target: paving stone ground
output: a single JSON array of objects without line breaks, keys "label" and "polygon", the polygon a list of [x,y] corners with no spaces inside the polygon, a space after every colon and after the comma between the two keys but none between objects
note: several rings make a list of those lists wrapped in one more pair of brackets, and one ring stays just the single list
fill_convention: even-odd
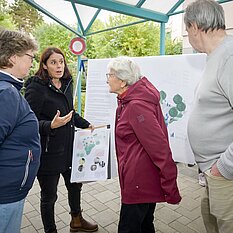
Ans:
[{"label": "paving stone ground", "polygon": [[[178,178],[178,184],[182,197],[181,205],[157,204],[155,215],[154,224],[156,229],[156,233],[206,233],[201,216],[200,207],[200,199],[204,188],[199,185],[197,179],[198,175],[196,166],[190,168],[186,164],[177,164],[179,173]],[[89,183],[83,185],[82,196],[82,201],[83,215],[85,218],[98,223],[99,227],[98,233],[116,233],[119,218],[120,202],[120,196],[118,178],[115,178],[107,181]],[[40,197],[40,190],[37,180],[27,197],[25,204],[21,232],[22,233],[44,233],[40,215],[39,203]],[[58,198],[55,209],[58,233],[69,233],[69,226],[70,220],[69,209],[67,201],[67,192],[62,177],[61,177],[58,190]]]}]

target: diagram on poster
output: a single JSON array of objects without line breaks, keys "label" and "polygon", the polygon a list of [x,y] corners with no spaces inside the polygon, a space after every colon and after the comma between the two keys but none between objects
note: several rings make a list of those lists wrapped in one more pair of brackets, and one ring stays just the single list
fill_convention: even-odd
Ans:
[{"label": "diagram on poster", "polygon": [[91,181],[104,180],[108,178],[108,173],[109,151],[109,139],[110,129],[104,128],[95,129],[92,133],[91,130],[77,130],[75,134],[74,144],[73,151],[72,169],[71,178],[71,182],[80,182]]},{"label": "diagram on poster", "polygon": [[164,118],[165,122],[167,126],[173,122],[177,121],[183,117],[185,113],[186,107],[185,101],[184,101],[183,97],[179,94],[174,95],[174,96],[172,100],[174,101],[170,102],[167,99],[167,95],[165,91],[161,89],[160,94],[160,103],[163,110]]}]

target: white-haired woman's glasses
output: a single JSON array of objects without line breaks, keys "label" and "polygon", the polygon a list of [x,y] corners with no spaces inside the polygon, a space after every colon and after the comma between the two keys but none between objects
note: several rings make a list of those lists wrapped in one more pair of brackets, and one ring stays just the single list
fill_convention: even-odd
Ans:
[{"label": "white-haired woman's glasses", "polygon": [[116,77],[114,73],[106,73],[106,76],[107,80],[111,77]]}]

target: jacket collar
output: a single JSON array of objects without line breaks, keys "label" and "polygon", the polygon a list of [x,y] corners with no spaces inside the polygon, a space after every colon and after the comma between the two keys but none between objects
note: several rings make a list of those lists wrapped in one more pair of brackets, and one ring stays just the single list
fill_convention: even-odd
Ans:
[{"label": "jacket collar", "polygon": [[0,81],[5,81],[11,83],[14,87],[20,91],[22,89],[24,81],[19,79],[18,79],[12,75],[4,71],[0,70]]}]

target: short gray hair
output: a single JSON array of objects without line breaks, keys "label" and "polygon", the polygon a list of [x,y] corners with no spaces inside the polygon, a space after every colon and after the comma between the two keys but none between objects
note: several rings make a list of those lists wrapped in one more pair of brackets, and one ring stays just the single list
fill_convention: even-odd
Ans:
[{"label": "short gray hair", "polygon": [[192,23],[196,23],[199,30],[200,29],[206,32],[209,30],[214,31],[212,30],[218,29],[216,30],[221,29],[225,30],[225,20],[224,11],[221,5],[215,1],[213,0],[198,0],[188,5],[185,11],[184,20],[185,25],[189,28],[192,24]]},{"label": "short gray hair", "polygon": [[123,56],[112,59],[109,63],[107,68],[113,70],[117,78],[118,78],[126,82],[128,87],[129,86],[132,85],[138,81],[141,77],[142,76],[138,64],[128,57],[124,56]]},{"label": "short gray hair", "polygon": [[1,30],[0,28],[0,68],[12,67],[13,65],[9,62],[9,58],[14,55],[16,55],[23,56],[26,51],[31,50],[36,51],[38,48],[37,44],[30,36],[20,32],[7,30]]}]

